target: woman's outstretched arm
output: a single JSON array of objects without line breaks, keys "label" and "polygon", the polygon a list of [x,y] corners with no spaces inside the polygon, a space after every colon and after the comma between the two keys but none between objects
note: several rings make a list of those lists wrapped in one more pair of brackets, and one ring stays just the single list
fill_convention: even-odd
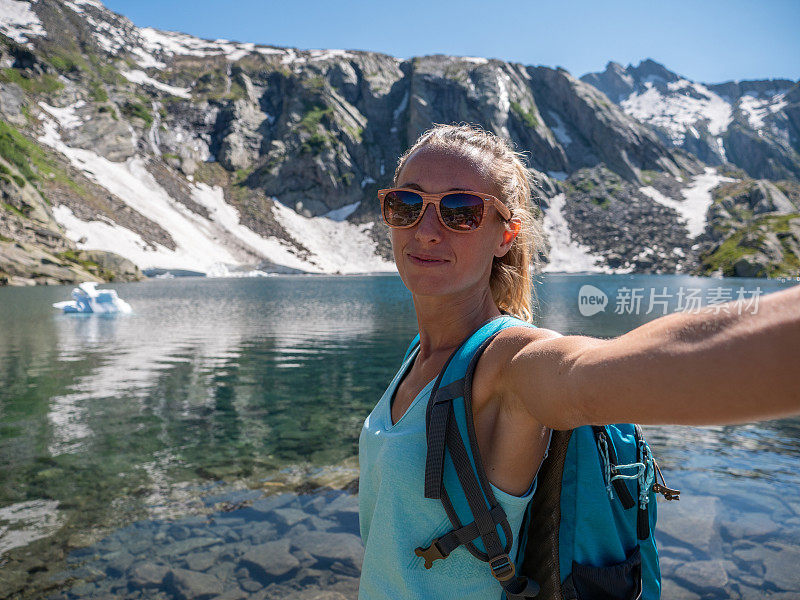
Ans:
[{"label": "woman's outstretched arm", "polygon": [[647,424],[715,424],[738,423],[800,414],[800,285],[789,289],[762,296],[757,312],[743,311],[735,302],[694,313],[675,313],[654,320],[619,337],[607,340],[578,336],[559,336],[542,332],[519,349],[519,340],[507,346],[516,349],[503,372],[500,394],[513,410],[523,410],[540,423],[554,428],[563,429],[589,424],[632,422]]}]

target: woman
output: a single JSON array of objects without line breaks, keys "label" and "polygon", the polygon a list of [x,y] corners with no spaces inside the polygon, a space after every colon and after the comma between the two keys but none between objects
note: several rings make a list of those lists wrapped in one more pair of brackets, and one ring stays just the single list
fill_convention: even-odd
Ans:
[{"label": "woman", "polygon": [[[422,497],[426,450],[425,409],[433,382],[452,352],[480,325],[504,312],[531,321],[530,264],[542,238],[530,216],[528,173],[517,155],[497,136],[469,126],[437,126],[421,136],[399,161],[392,190],[380,192],[383,216],[390,228],[396,267],[413,298],[420,334],[419,351],[410,355],[363,426],[360,442],[361,481],[360,486],[361,530],[366,549],[359,598],[498,598],[499,590],[485,565],[460,548],[428,572],[412,549],[451,526],[439,502]],[[530,326],[505,328],[489,345],[477,364],[473,378],[472,409],[478,446],[489,481],[513,528],[518,528],[535,485],[535,476],[546,451],[550,430],[622,422],[699,425],[775,418],[800,412],[800,389],[795,380],[800,353],[800,286],[764,297],[757,315],[732,311],[669,314],[610,341],[562,334]],[[761,394],[767,380],[771,391],[767,400]],[[454,190],[470,193],[446,196]]]}]

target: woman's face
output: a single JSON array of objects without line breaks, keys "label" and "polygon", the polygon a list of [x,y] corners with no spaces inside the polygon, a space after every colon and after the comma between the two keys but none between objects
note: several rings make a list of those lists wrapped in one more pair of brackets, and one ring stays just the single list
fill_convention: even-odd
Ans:
[{"label": "woman's face", "polygon": [[[411,228],[390,230],[395,261],[402,279],[413,295],[421,296],[445,296],[462,297],[487,290],[493,257],[504,255],[511,243],[505,244],[503,234],[505,227],[494,207],[489,208],[484,216],[485,223],[480,229],[467,233],[454,232],[445,228],[440,221],[433,205],[428,205],[420,221]],[[398,187],[411,188],[430,193],[458,190],[466,190],[499,196],[498,191],[488,175],[489,165],[456,152],[423,147],[408,159],[398,177]]]}]

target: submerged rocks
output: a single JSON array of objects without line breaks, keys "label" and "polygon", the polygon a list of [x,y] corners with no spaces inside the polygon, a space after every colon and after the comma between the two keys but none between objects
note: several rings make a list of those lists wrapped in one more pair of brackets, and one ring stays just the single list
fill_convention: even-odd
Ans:
[{"label": "submerged rocks", "polygon": [[73,587],[48,597],[54,599],[169,597],[181,599],[226,598],[232,599],[259,598],[355,599],[363,556],[363,547],[357,534],[357,497],[345,492],[333,491],[303,495],[288,493],[263,497],[258,491],[244,491],[206,499],[220,510],[205,516],[191,517],[174,521],[143,521],[122,529],[89,548],[75,551],[69,559],[73,570],[63,574],[62,580],[75,579]]}]

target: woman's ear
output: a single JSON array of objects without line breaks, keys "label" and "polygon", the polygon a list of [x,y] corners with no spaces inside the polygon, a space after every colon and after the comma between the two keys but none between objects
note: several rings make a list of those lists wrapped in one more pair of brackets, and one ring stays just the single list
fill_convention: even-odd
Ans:
[{"label": "woman's ear", "polygon": [[518,218],[513,218],[505,223],[505,229],[503,233],[503,238],[502,243],[495,254],[498,257],[504,256],[508,251],[521,229],[521,220]]}]

